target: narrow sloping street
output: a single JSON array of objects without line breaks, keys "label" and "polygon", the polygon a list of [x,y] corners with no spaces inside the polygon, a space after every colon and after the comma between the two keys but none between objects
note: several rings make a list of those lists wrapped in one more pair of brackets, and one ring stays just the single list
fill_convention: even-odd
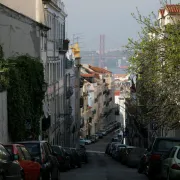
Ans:
[{"label": "narrow sloping street", "polygon": [[140,180],[145,180],[147,179],[144,175],[138,174],[136,169],[132,169],[122,165],[118,162],[117,162],[110,157],[104,154],[104,151],[107,144],[111,138],[111,135],[108,135],[98,142],[94,144],[87,146],[87,149],[89,157],[89,162],[88,164],[84,164],[81,169],[76,169],[63,173],[62,174],[62,180],[72,180],[70,179],[79,180],[97,180],[95,179],[104,180],[133,180],[131,179]]}]

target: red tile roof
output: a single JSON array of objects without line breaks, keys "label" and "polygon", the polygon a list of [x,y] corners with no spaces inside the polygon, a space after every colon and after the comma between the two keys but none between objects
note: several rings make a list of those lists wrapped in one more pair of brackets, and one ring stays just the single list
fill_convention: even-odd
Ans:
[{"label": "red tile roof", "polygon": [[118,68],[123,69],[127,69],[129,67],[127,66],[121,66]]},{"label": "red tile roof", "polygon": [[164,16],[165,9],[160,9],[159,12],[162,16],[163,18]]},{"label": "red tile roof", "polygon": [[94,74],[81,74],[82,77],[94,77]]},{"label": "red tile roof", "polygon": [[114,78],[124,78],[128,75],[126,74],[114,74],[114,76],[113,74]]},{"label": "red tile roof", "polygon": [[96,72],[104,74],[107,73],[113,73],[107,70],[102,68],[89,65],[89,68]]},{"label": "red tile roof", "polygon": [[119,90],[114,92],[114,96],[120,96],[120,91]]},{"label": "red tile roof", "polygon": [[165,8],[170,14],[180,14],[180,5],[174,4],[170,4],[172,5],[166,5]]},{"label": "red tile roof", "polygon": [[[85,72],[89,72],[86,74],[92,74],[93,76],[94,77],[98,79],[100,79],[100,77],[98,73],[94,72],[83,66],[81,67],[87,71]],[[89,75],[82,74],[83,77],[85,75],[87,78],[88,76]]]}]

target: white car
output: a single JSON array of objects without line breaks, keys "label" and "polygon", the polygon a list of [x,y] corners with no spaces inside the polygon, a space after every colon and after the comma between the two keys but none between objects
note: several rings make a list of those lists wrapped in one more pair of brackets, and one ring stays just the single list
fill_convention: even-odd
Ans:
[{"label": "white car", "polygon": [[79,140],[83,140],[84,141],[86,145],[88,145],[92,143],[92,141],[88,139],[84,139],[82,138]]},{"label": "white car", "polygon": [[85,144],[91,144],[93,142],[91,140],[87,139],[85,139]]}]

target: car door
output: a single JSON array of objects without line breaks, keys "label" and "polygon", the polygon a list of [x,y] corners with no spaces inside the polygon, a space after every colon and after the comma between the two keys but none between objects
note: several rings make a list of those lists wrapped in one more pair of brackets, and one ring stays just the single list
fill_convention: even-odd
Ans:
[{"label": "car door", "polygon": [[30,178],[31,180],[35,180],[39,179],[40,175],[40,167],[39,163],[35,162],[37,161],[32,161],[32,158],[30,154],[27,149],[23,146],[20,146],[20,148],[22,152],[25,157],[25,161],[27,162],[28,166],[28,170],[30,174]]},{"label": "car door", "polygon": [[177,149],[176,147],[173,147],[168,155],[166,159],[164,159],[163,163],[163,167],[162,171],[163,177],[166,177],[167,179],[167,174],[169,167],[169,165],[171,161],[174,156],[175,153]]},{"label": "car door", "polygon": [[12,161],[10,153],[5,149],[3,145],[0,144],[0,171],[2,171],[7,179],[20,180],[21,178],[21,173],[20,175],[21,168],[17,162],[13,161]]},{"label": "car door", "polygon": [[26,160],[25,156],[22,151],[20,145],[18,145],[16,146],[19,158],[19,160],[18,160],[22,168],[23,168],[25,180],[31,180],[31,174],[29,164],[30,163]]}]

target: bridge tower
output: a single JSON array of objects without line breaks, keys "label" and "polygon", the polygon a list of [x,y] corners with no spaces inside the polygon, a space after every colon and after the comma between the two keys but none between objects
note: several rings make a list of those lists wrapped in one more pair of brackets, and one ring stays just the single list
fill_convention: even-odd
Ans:
[{"label": "bridge tower", "polygon": [[103,34],[100,35],[100,39],[99,54],[99,67],[104,68],[105,66],[105,35]]}]

